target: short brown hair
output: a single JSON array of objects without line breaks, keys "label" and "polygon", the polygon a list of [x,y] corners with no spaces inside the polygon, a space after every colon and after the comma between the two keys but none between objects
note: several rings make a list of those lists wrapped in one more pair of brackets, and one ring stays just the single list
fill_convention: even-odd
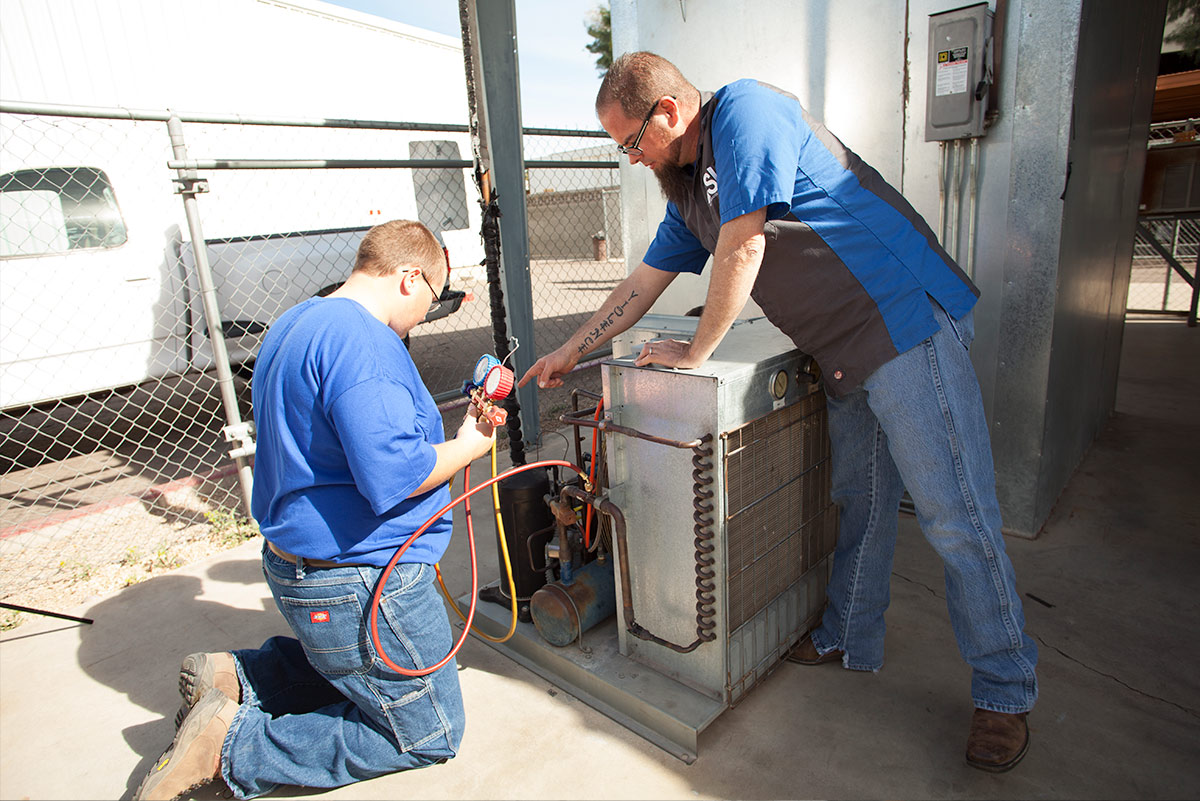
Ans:
[{"label": "short brown hair", "polygon": [[618,104],[625,116],[635,119],[644,117],[653,104],[665,95],[678,98],[698,94],[698,90],[686,80],[675,65],[659,55],[646,51],[640,51],[625,54],[614,60],[603,81],[596,97],[595,109],[598,114],[613,104]]},{"label": "short brown hair", "polygon": [[407,266],[417,266],[434,287],[444,282],[446,261],[444,251],[436,238],[426,226],[417,221],[405,220],[393,220],[373,227],[365,234],[359,246],[354,267],[355,272],[361,271],[379,277],[387,276]]}]

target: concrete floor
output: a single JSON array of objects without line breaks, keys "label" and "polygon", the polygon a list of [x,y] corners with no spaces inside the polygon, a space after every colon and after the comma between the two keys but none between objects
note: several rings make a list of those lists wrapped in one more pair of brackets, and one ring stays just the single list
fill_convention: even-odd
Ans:
[{"label": "concrete floor", "polygon": [[[458,654],[469,724],[459,757],[442,766],[385,777],[316,795],[333,799],[438,798],[612,799],[779,798],[1200,798],[1200,612],[1196,589],[1200,568],[1200,373],[1200,332],[1172,319],[1127,324],[1117,409],[1080,465],[1037,540],[1008,539],[1030,632],[1040,644],[1041,699],[1029,719],[1033,742],[1024,763],[1008,774],[990,775],[967,767],[962,756],[970,716],[969,671],[958,657],[946,612],[940,565],[910,517],[902,517],[889,616],[887,664],[877,675],[783,663],[739,705],[726,711],[699,736],[699,760],[685,764],[472,637]],[[91,626],[42,618],[0,637],[0,799],[127,798],[173,734],[178,664],[189,651],[250,647],[286,629],[262,581],[255,542],[73,610],[96,621]],[[490,514],[476,513],[482,580],[496,575]],[[456,593],[468,588],[462,529],[442,569]],[[282,787],[272,798],[308,798],[315,791]],[[213,785],[196,798],[230,797]]]}]

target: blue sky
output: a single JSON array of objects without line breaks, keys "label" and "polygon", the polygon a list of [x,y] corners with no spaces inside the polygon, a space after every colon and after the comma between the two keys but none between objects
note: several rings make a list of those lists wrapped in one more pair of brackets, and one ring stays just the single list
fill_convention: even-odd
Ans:
[{"label": "blue sky", "polygon": [[[592,106],[601,80],[595,66],[595,56],[584,48],[592,40],[585,31],[589,13],[600,0],[515,0],[523,124],[528,127],[558,127],[596,130],[599,126]],[[332,4],[379,16],[460,38],[458,0],[326,0]]]}]

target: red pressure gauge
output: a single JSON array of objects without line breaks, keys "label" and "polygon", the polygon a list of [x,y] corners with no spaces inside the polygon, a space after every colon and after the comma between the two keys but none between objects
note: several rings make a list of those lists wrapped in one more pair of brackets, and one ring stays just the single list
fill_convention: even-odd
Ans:
[{"label": "red pressure gauge", "polygon": [[513,371],[502,365],[496,365],[489,370],[483,384],[483,390],[486,397],[494,401],[501,401],[509,395],[513,387],[515,377]]}]

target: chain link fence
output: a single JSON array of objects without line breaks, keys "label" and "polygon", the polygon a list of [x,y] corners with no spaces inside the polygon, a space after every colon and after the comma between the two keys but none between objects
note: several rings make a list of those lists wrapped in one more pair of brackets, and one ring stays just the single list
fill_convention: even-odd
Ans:
[{"label": "chain link fence", "polygon": [[1153,123],[1150,127],[1148,139],[1148,146],[1152,148],[1157,146],[1180,142],[1195,141],[1197,129],[1200,124],[1200,118],[1189,118],[1191,119]]},{"label": "chain link fence", "polygon": [[1200,220],[1186,216],[1168,216],[1157,218],[1144,218],[1140,220],[1135,239],[1126,311],[1142,313],[1164,313],[1187,314],[1192,307],[1194,290],[1189,278],[1196,275],[1200,248]]},{"label": "chain link fence", "polygon": [[[626,274],[622,240],[619,176],[615,149],[607,136],[559,136],[541,132],[523,137],[526,163],[548,165],[526,168],[527,207],[535,336],[539,352],[547,352],[561,344],[585,322]],[[591,168],[547,166],[559,161],[595,165]]]},{"label": "chain link fence", "polygon": [[1195,324],[1197,299],[1196,287],[1200,253],[1200,173],[1196,135],[1200,118],[1151,124],[1149,133],[1147,160],[1140,201],[1140,210],[1135,237],[1126,309],[1131,312],[1188,316],[1189,324]]},{"label": "chain link fence", "polygon": [[[237,466],[230,460],[230,418],[252,419],[249,386],[254,354],[267,328],[286,308],[335,288],[350,271],[358,243],[369,226],[395,218],[419,219],[440,236],[451,268],[439,312],[410,333],[409,348],[431,392],[451,406],[479,355],[494,349],[482,240],[467,126],[344,121],[341,128],[313,123],[185,118],[175,139],[168,136],[167,115],[129,119],[130,112],[0,113],[4,157],[0,188],[0,602],[61,609],[77,584],[109,591],[255,533],[246,522]],[[526,136],[526,160],[541,165],[526,171],[536,348],[550,349],[572,334],[624,275],[615,152],[597,146],[596,133],[539,130]],[[221,369],[221,349],[213,346],[183,197],[195,198],[229,369]]]}]

